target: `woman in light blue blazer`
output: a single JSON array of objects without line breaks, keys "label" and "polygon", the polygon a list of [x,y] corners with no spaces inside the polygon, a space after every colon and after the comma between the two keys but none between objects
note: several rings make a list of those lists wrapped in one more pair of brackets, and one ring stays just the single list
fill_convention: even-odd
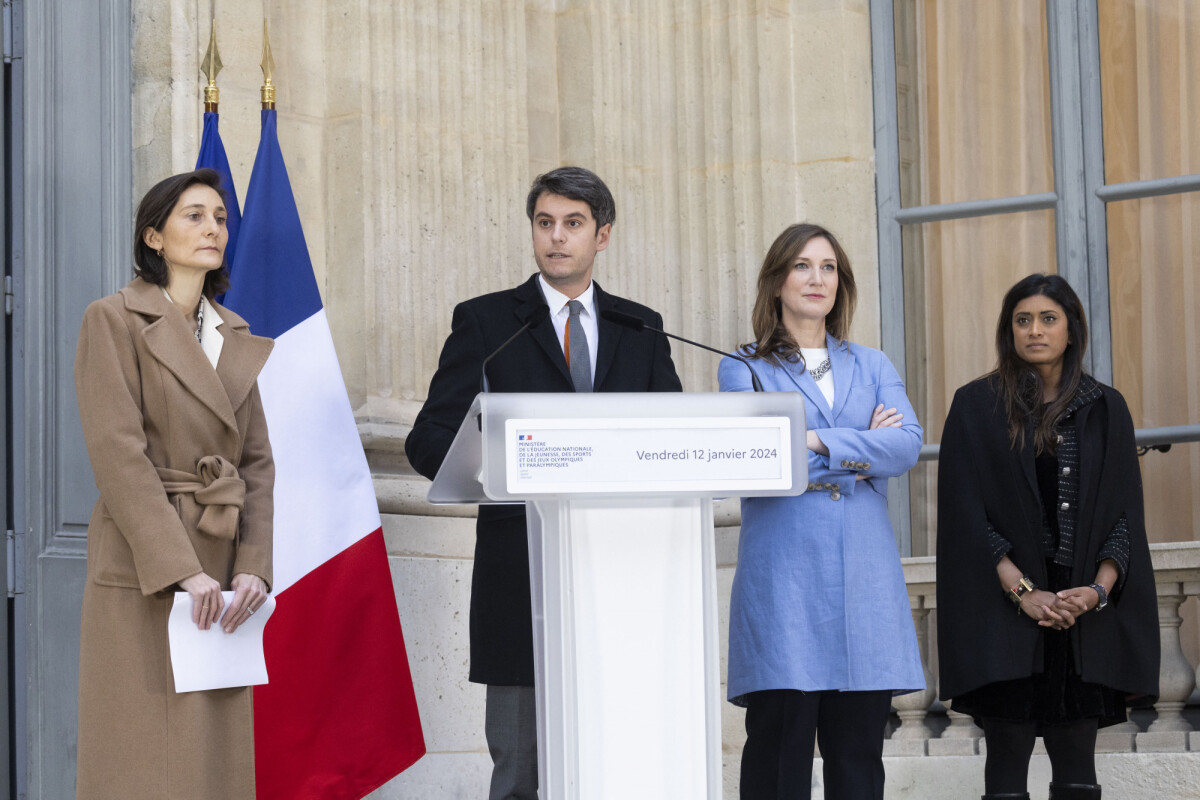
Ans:
[{"label": "woman in light blue blazer", "polygon": [[[829,230],[801,223],[787,228],[773,243],[760,269],[753,319],[755,341],[740,348],[767,391],[802,392],[807,407],[808,487],[800,496],[743,498],[738,561],[732,591],[729,635],[728,700],[747,709],[741,780],[742,800],[809,798],[814,738],[821,748],[826,797],[848,800],[883,798],[883,740],[893,695],[924,689],[924,679],[905,584],[886,504],[887,479],[904,474],[916,463],[923,433],[896,370],[882,352],[846,341],[857,293],[848,257]],[[719,366],[721,391],[751,391],[747,365],[728,357]]]}]

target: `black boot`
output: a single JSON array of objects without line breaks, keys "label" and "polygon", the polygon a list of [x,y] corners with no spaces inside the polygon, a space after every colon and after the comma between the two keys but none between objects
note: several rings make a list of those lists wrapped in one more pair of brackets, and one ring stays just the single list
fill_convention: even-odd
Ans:
[{"label": "black boot", "polygon": [[1101,800],[1101,786],[1094,784],[1065,784],[1052,782],[1049,788],[1050,792],[1049,800]]},{"label": "black boot", "polygon": [[1023,793],[1013,793],[989,794],[982,796],[981,800],[1031,800],[1027,791]]}]

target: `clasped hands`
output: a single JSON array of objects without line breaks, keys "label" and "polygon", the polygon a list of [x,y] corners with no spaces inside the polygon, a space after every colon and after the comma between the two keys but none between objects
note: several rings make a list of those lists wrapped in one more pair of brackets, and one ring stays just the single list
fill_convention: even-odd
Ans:
[{"label": "clasped hands", "polygon": [[1021,597],[1019,609],[1028,616],[1036,621],[1038,625],[1056,630],[1064,630],[1073,626],[1077,618],[1099,604],[1099,597],[1096,591],[1089,586],[1083,586],[1060,591],[1056,593],[1038,589],[1028,592]]},{"label": "clasped hands", "polygon": [[226,633],[232,633],[254,613],[267,599],[266,583],[258,576],[246,573],[238,573],[232,578],[231,587],[235,592],[227,611],[222,615],[224,601],[220,583],[205,573],[201,572],[180,581],[179,585],[192,596],[193,604],[192,619],[200,630],[207,630],[214,624],[220,623]]}]

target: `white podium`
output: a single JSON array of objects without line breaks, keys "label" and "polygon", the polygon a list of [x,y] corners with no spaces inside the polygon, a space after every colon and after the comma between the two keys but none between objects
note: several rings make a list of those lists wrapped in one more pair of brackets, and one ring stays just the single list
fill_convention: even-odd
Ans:
[{"label": "white podium", "polygon": [[804,400],[799,393],[680,394],[676,393],[481,394],[476,397],[427,496],[431,503],[527,503],[541,800],[604,800],[618,796],[689,800],[721,798],[721,708],[712,497],[800,494],[807,482]]}]

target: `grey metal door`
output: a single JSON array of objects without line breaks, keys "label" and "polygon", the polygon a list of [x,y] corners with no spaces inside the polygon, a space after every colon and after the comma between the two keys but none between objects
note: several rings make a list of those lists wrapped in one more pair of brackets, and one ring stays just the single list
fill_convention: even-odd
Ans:
[{"label": "grey metal door", "polygon": [[17,737],[18,798],[57,800],[74,797],[79,623],[85,565],[87,521],[97,494],[82,439],[71,375],[81,314],[88,303],[125,285],[131,273],[131,18],[128,0],[13,1],[15,65],[21,68],[13,104],[22,114],[20,149],[14,149],[14,161],[22,164],[21,190],[14,200],[21,213],[22,247],[15,254],[13,343],[17,358],[13,374],[14,530],[24,541],[24,593],[15,599],[14,634],[20,656],[15,663]]},{"label": "grey metal door", "polygon": [[12,451],[9,432],[11,428],[10,403],[14,362],[9,325],[14,308],[12,291],[13,275],[14,232],[10,223],[13,209],[11,186],[20,182],[12,169],[12,128],[19,126],[19,115],[15,115],[9,101],[13,71],[12,8],[6,5],[0,18],[0,37],[3,41],[4,68],[0,88],[0,109],[4,110],[0,133],[0,184],[3,189],[0,212],[0,240],[4,245],[4,314],[0,328],[0,351],[4,357],[4,392],[0,396],[0,417],[5,423],[0,435],[4,456],[0,461],[0,481],[5,486],[4,499],[0,503],[6,534],[4,548],[0,548],[0,573],[6,577],[6,592],[4,613],[0,613],[0,643],[5,657],[0,658],[0,710],[4,723],[0,730],[0,790],[7,790],[10,797],[17,796],[15,775],[10,754],[10,745],[17,733],[9,700],[12,683],[12,657],[10,619],[15,605],[17,572],[10,550],[15,551],[15,534],[11,482]]}]

